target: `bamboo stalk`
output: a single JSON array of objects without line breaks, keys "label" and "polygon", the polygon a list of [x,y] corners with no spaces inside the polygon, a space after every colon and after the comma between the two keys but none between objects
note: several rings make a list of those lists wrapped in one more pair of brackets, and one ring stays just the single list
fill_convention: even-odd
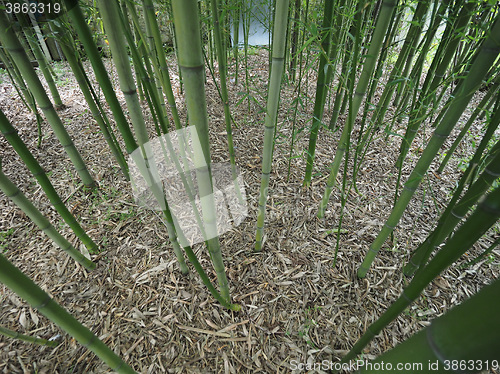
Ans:
[{"label": "bamboo stalk", "polygon": [[208,249],[217,277],[221,294],[223,299],[230,303],[230,294],[217,231],[213,193],[208,132],[208,118],[204,82],[204,68],[196,0],[175,0],[172,4],[177,41],[179,66],[182,72],[186,95],[187,109],[190,122],[195,126],[197,135],[200,142],[200,147],[194,147],[194,161],[199,191],[201,197],[202,213],[206,234],[206,238]]},{"label": "bamboo stalk", "polygon": [[57,325],[63,330],[73,337],[86,348],[93,352],[113,370],[119,373],[128,374],[133,374],[136,372],[120,358],[96,336],[87,328],[84,326],[30,279],[3,256],[0,253],[0,282],[4,284],[21,298],[28,302],[31,306]]},{"label": "bamboo stalk", "polygon": [[11,182],[1,169],[2,164],[0,159],[0,188],[28,217],[58,246],[77,262],[83,266],[88,270],[92,270],[96,267],[95,263],[88,259],[80,252],[56,230],[50,222],[26,197],[15,184]]},{"label": "bamboo stalk", "polygon": [[69,211],[56,191],[47,176],[45,172],[26,146],[17,133],[16,129],[12,126],[0,109],[0,131],[18,154],[36,179],[46,194],[53,206],[63,219],[88,249],[92,253],[96,253],[99,249],[98,247],[86,233],[74,217]]},{"label": "bamboo stalk", "polygon": [[320,60],[318,70],[317,84],[313,114],[311,131],[310,131],[305,174],[304,181],[304,186],[309,187],[311,182],[318,132],[322,123],[322,120],[328,88],[328,75],[327,70],[331,70],[329,63],[331,45],[330,41],[332,36],[332,31],[334,16],[334,0],[326,0],[325,3],[323,24],[321,34],[321,45]]},{"label": "bamboo stalk", "polygon": [[[466,27],[471,17],[475,2],[469,1],[463,7],[457,15],[454,11],[449,17],[452,19],[456,16],[455,22],[449,23],[443,34],[441,41],[425,80],[417,101],[414,104],[410,116],[410,120],[405,135],[404,140],[401,144],[400,149],[400,154],[396,163],[396,168],[401,169],[404,160],[422,122],[432,114],[426,112],[433,96],[435,96],[437,88],[442,81],[446,71],[457,48],[460,40],[460,35]],[[433,108],[441,101],[437,99],[434,103]],[[458,2],[455,11],[458,12],[459,6]],[[442,90],[444,93],[445,89],[443,86]]]},{"label": "bamboo stalk", "polygon": [[404,79],[404,67],[411,63],[411,60],[409,56],[413,56],[415,48],[417,47],[420,35],[425,23],[423,20],[426,15],[430,5],[430,1],[419,1],[411,22],[411,25],[409,29],[402,48],[399,54],[398,59],[392,69],[386,85],[383,92],[376,109],[372,116],[371,122],[374,124],[375,128],[379,128],[381,123],[383,123],[386,111],[388,110],[389,103],[397,86],[403,83]]},{"label": "bamboo stalk", "polygon": [[372,244],[365,258],[358,271],[358,277],[364,277],[384,242],[394,229],[398,223],[412,197],[437,153],[467,106],[472,96],[479,86],[489,69],[496,59],[500,50],[500,17],[498,17],[488,37],[479,51],[470,70],[453,93],[454,98],[450,107],[444,114],[432,137],[408,179],[401,194],[384,226]]},{"label": "bamboo stalk", "polygon": [[[155,164],[150,164],[145,147],[149,140],[144,119],[140,105],[132,73],[129,58],[125,46],[125,32],[123,28],[117,27],[116,21],[118,25],[122,25],[120,10],[117,3],[101,0],[99,3],[102,17],[109,41],[113,59],[118,73],[120,87],[124,95],[140,149],[140,154],[142,157],[142,163],[136,160],[142,174],[165,214],[167,221],[167,229],[169,232],[169,236],[182,273],[186,274],[188,270],[184,257],[176,240],[178,236],[173,229],[173,224],[167,203],[165,199],[164,194],[158,183],[159,178],[154,169],[150,168]],[[152,96],[157,95],[148,81],[144,80],[145,86],[147,92]],[[137,65],[141,70],[141,75],[145,74],[138,61]],[[161,117],[160,109],[156,106],[157,114]],[[135,53],[134,46],[130,45],[131,49]],[[144,167],[140,168],[141,163]]]},{"label": "bamboo stalk", "polygon": [[495,249],[497,248],[500,243],[500,238],[497,238],[490,246],[479,255],[472,260],[467,263],[460,266],[460,269],[464,269],[472,266],[481,261]]},{"label": "bamboo stalk", "polygon": [[406,308],[416,299],[429,283],[433,280],[443,271],[450,266],[468,250],[469,250],[476,241],[479,240],[490,227],[495,224],[500,216],[500,188],[498,188],[489,194],[471,216],[447,242],[444,246],[421,272],[416,275],[404,290],[401,296],[382,314],[380,318],[369,326],[366,331],[356,343],[347,355],[342,358],[341,363],[346,363],[355,358],[374,337],[376,336]]},{"label": "bamboo stalk", "polygon": [[[382,364],[387,372],[404,374],[428,372],[437,373],[448,373],[452,370],[470,373],[480,372],[490,369],[492,364],[498,365],[498,347],[500,343],[500,320],[497,315],[500,307],[500,281],[498,280],[492,284],[484,287],[472,297],[455,307],[444,315],[432,321],[431,325],[371,362],[362,367],[358,372],[359,374],[380,373],[382,370],[374,370]],[[398,367],[405,367],[399,371]]]},{"label": "bamboo stalk", "polygon": [[92,35],[77,0],[64,0],[67,10],[67,14],[71,17],[72,24],[75,28],[93,67],[94,72],[108,104],[113,114],[114,119],[125,142],[127,153],[132,153],[138,146],[135,140],[116,95],[106,70],[103,63],[99,52],[93,40]]},{"label": "bamboo stalk", "polygon": [[470,128],[474,122],[478,117],[488,106],[490,102],[495,102],[496,98],[492,96],[497,90],[500,86],[500,79],[497,79],[481,101],[468,120],[451,146],[446,153],[445,157],[437,170],[438,173],[442,173],[442,172],[456,149]]},{"label": "bamboo stalk", "polygon": [[[98,125],[104,137],[123,173],[126,179],[129,180],[130,178],[125,158],[114,136],[108,119],[104,111],[100,110],[97,105],[95,100],[96,96],[92,94],[90,83],[82,67],[77,59],[77,54],[75,50],[72,46],[69,40],[63,40],[59,39],[62,50],[70,66],[92,114]],[[64,28],[56,26],[59,33],[64,35],[68,38],[72,37],[66,33]]]},{"label": "bamboo stalk", "polygon": [[[42,50],[34,32],[33,27],[25,17],[28,15],[22,14],[18,14],[17,18],[20,24],[24,29],[25,35],[31,49],[38,63],[40,69],[46,81],[52,96],[54,103],[56,109],[61,109],[65,107],[62,101],[55,83],[50,70],[48,64],[47,60]],[[24,0],[25,5],[30,3],[26,0]],[[30,18],[34,16],[30,13]]]},{"label": "bamboo stalk", "polygon": [[238,83],[239,69],[239,40],[240,16],[242,4],[241,5],[241,0],[236,0],[234,5],[233,24],[233,52],[235,63],[235,73],[234,84],[236,87]]},{"label": "bamboo stalk", "polygon": [[182,127],[178,113],[175,100],[172,89],[168,67],[166,61],[166,57],[161,38],[160,32],[154,11],[154,7],[151,0],[144,0],[144,8],[146,11],[146,21],[149,22],[151,31],[154,41],[154,47],[156,52],[161,73],[159,75],[162,86],[167,98],[176,129],[181,129]]},{"label": "bamboo stalk", "polygon": [[[85,186],[91,188],[95,187],[95,182],[88,170],[82,158],[54,108],[29,60],[14,31],[10,26],[0,27],[0,41],[10,54],[15,61],[22,75],[41,109],[46,117],[54,132],[73,164],[78,174]],[[0,12],[0,24],[9,26],[9,22],[3,12]]]},{"label": "bamboo stalk", "polygon": [[21,334],[15,331],[0,326],[0,334],[10,338],[19,340],[32,343],[50,347],[55,347],[60,344],[60,340],[50,340],[39,338],[32,336]]},{"label": "bamboo stalk", "polygon": [[223,103],[227,137],[229,154],[233,175],[233,180],[236,176],[236,172],[235,153],[233,144],[232,127],[232,120],[230,111],[227,87],[227,77],[226,70],[227,72],[226,61],[227,57],[224,51],[222,37],[219,23],[219,9],[218,0],[211,0],[211,7],[214,24],[214,33],[216,45],[217,56],[219,65],[220,83],[221,96]]},{"label": "bamboo stalk", "polygon": [[0,60],[4,62],[9,77],[13,83],[18,95],[25,106],[35,114],[37,123],[38,139],[37,143],[37,147],[41,147],[42,135],[41,125],[43,120],[37,108],[35,99],[27,86],[22,78],[20,73],[17,67],[8,54],[0,47]]},{"label": "bamboo stalk", "polygon": [[336,179],[348,144],[350,140],[351,131],[353,127],[354,120],[358,112],[373,72],[375,65],[378,56],[394,10],[397,4],[397,1],[386,0],[382,2],[380,13],[377,20],[372,40],[363,65],[363,70],[359,79],[352,101],[352,112],[350,108],[348,123],[344,127],[334,159],[330,166],[330,173],[322,200],[319,207],[318,217],[323,218],[332,191],[336,183]]},{"label": "bamboo stalk", "polygon": [[284,66],[284,59],[288,10],[289,0],[278,0],[276,6],[273,39],[272,64],[269,86],[268,98],[265,119],[262,172],[257,220],[255,251],[262,250],[264,239],[264,233],[265,209],[268,196],[268,189],[272,164],[274,135],[279,101],[280,87]]},{"label": "bamboo stalk", "polygon": [[[445,211],[439,219],[435,228],[429,236],[414,252],[404,270],[405,276],[412,276],[416,270],[426,262],[433,250],[440,245],[473,206],[493,184],[496,179],[500,176],[500,142],[497,142],[488,158],[486,167],[484,171],[470,187],[460,200],[458,200],[467,182],[473,178],[473,174],[476,170],[480,160],[483,151],[486,147],[491,136],[487,134],[483,138],[479,147],[469,165],[459,182],[453,197]],[[488,130],[489,134],[493,134],[500,122],[500,112],[497,112]]]}]

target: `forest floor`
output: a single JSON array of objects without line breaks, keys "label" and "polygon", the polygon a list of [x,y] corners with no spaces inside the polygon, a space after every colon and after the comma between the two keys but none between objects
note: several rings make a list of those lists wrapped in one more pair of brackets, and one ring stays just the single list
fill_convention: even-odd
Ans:
[{"label": "forest floor", "polygon": [[[37,135],[35,116],[24,108],[6,74],[0,76],[0,106],[46,171],[59,194],[87,232],[101,247],[103,252],[91,256],[98,268],[88,273],[58,249],[4,194],[0,194],[0,249],[16,265],[140,373],[259,373],[300,372],[300,366],[336,362],[348,351],[366,329],[398,297],[407,282],[401,270],[410,253],[429,234],[461,174],[460,167],[472,153],[481,125],[476,124],[442,175],[436,175],[434,163],[399,224],[392,240],[386,242],[365,279],[357,279],[356,272],[370,245],[387,218],[393,204],[397,173],[395,165],[401,137],[377,133],[357,177],[357,192],[352,188],[346,203],[335,266],[337,234],[327,231],[337,228],[341,204],[340,191],[333,191],[325,221],[315,217],[340,133],[322,130],[318,139],[313,183],[309,189],[303,189],[306,150],[315,89],[314,68],[303,85],[309,97],[299,109],[295,129],[305,129],[297,134],[288,176],[294,99],[297,95],[291,85],[283,85],[266,220],[266,240],[263,252],[253,253],[261,168],[264,112],[268,67],[268,52],[260,49],[249,57],[249,71],[254,102],[236,104],[243,97],[245,76],[241,67],[238,85],[229,84],[231,111],[238,128],[233,130],[237,164],[244,179],[249,215],[240,225],[220,237],[233,301],[241,305],[241,312],[229,312],[214,300],[192,267],[187,277],[180,274],[163,221],[153,212],[135,203],[130,185],[122,175],[89,111],[75,80],[64,63],[57,63],[58,87],[66,107],[58,112],[99,186],[98,191],[86,192],[48,124],[44,122],[42,146],[36,149]],[[110,369],[89,351],[0,284],[0,325],[18,332],[48,338],[62,334],[62,343],[54,349],[0,337],[0,373],[106,373]],[[497,251],[469,269],[458,267],[481,253],[498,234],[492,233],[428,286],[422,296],[376,337],[364,351],[363,359],[374,358],[428,325],[431,321],[500,276],[500,255]],[[0,152],[4,171],[77,248],[85,249],[58,216],[33,178],[6,140],[0,136]],[[207,71],[207,90],[212,162],[228,162],[228,157],[223,108],[213,81]],[[429,127],[415,140],[402,173],[405,182],[432,131]],[[204,245],[196,244],[195,249],[210,277],[215,279]],[[172,70],[174,90],[182,117],[186,117],[177,77]],[[117,81],[111,61],[105,61],[116,85]],[[328,123],[331,113],[328,105],[323,119]],[[448,148],[458,131],[454,131],[445,144]],[[394,131],[402,136],[404,123]],[[359,123],[353,133],[357,138]],[[234,65],[230,77],[234,82]],[[343,125],[345,116],[338,120]]]}]

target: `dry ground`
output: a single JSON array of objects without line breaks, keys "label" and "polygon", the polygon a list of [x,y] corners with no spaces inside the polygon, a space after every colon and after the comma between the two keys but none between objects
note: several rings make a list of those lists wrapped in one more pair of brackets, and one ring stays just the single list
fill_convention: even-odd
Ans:
[{"label": "dry ground", "polygon": [[[426,237],[459,176],[458,161],[471,153],[475,128],[443,175],[428,174],[396,231],[394,241],[386,243],[366,279],[357,279],[356,272],[370,244],[389,215],[394,194],[396,170],[394,165],[401,138],[392,136],[386,141],[382,133],[375,139],[358,176],[358,193],[351,191],[346,205],[337,263],[333,266],[337,236],[326,232],[337,226],[340,210],[340,195],[337,190],[332,195],[326,221],[317,220],[316,213],[340,133],[322,131],[317,146],[316,175],[310,190],[302,189],[305,157],[292,158],[289,181],[287,173],[291,127],[293,89],[285,88],[282,95],[268,207],[265,249],[259,254],[252,253],[260,178],[264,114],[254,102],[247,110],[246,101],[235,107],[244,90],[242,85],[229,85],[233,115],[238,128],[233,131],[238,163],[245,182],[250,215],[241,225],[220,237],[233,299],[242,306],[241,312],[228,312],[212,298],[193,269],[188,276],[181,276],[165,228],[157,214],[135,205],[129,185],[121,174],[91,116],[72,76],[61,63],[58,68],[60,93],[67,107],[58,112],[100,186],[94,193],[85,192],[49,126],[44,122],[42,147],[36,149],[36,119],[21,104],[12,85],[4,74],[0,86],[0,105],[49,175],[55,187],[91,237],[101,245],[102,253],[91,256],[97,263],[96,271],[88,272],[67,257],[18,209],[0,193],[2,247],[4,254],[140,373],[186,372],[265,373],[290,372],[296,363],[336,361],[349,349],[365,330],[399,295],[407,281],[400,272],[412,249]],[[55,348],[41,347],[0,337],[0,373],[104,373],[110,370],[92,354],[0,284],[0,325],[20,332],[47,338],[63,334],[62,344]],[[435,280],[420,299],[379,335],[365,350],[365,358],[372,358],[407,338],[450,308],[472,295],[499,275],[499,253],[494,251],[493,258],[461,271],[457,264]],[[5,139],[0,137],[0,149],[4,171],[77,248],[83,247],[50,206],[44,194]],[[209,75],[207,85],[213,162],[228,161],[223,111],[215,86]],[[261,106],[265,104],[267,73],[267,52],[261,51],[249,60],[253,94]],[[417,138],[404,171],[407,176],[431,130]],[[309,128],[313,97],[301,111],[296,128]],[[296,138],[294,156],[302,154],[307,145],[307,131],[302,131]],[[480,253],[492,239],[487,237],[461,263]],[[205,269],[211,269],[204,247],[195,245]],[[306,87],[311,97],[315,88],[312,68]],[[184,114],[184,106],[176,82],[179,108]]]}]

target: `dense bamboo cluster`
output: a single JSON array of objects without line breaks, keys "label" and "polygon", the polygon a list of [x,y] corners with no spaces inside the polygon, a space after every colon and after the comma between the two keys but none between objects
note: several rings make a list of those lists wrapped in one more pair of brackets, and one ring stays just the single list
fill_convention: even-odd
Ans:
[{"label": "dense bamboo cluster", "polygon": [[[481,90],[487,91],[466,122],[451,148],[447,150],[438,172],[442,172],[475,120],[484,123],[482,138],[432,232],[414,251],[402,271],[411,278],[402,295],[373,323],[341,362],[355,359],[375,336],[418,298],[426,286],[483,237],[491,234],[500,216],[500,142],[496,133],[500,120],[500,9],[492,2],[429,0],[414,2],[393,1],[279,0],[269,3],[269,80],[263,127],[262,170],[256,217],[255,251],[265,250],[266,203],[269,192],[282,86],[294,85],[289,166],[301,151],[305,159],[303,188],[310,188],[315,175],[316,144],[320,136],[339,131],[338,143],[332,145],[331,162],[317,216],[324,220],[334,191],[341,195],[336,229],[339,233],[350,191],[356,191],[356,177],[375,137],[393,137],[397,127],[405,126],[396,165],[398,175],[393,206],[389,208],[385,224],[368,248],[356,275],[365,277],[375,259],[399,223],[431,165],[437,162],[445,140],[460,125],[471,99]],[[121,0],[117,1],[99,0],[95,11],[99,14],[119,80],[119,88],[113,86],[95,39],[78,0],[64,0],[65,12],[45,25],[62,50],[104,138],[125,179],[133,181],[138,172],[160,209],[181,273],[187,274],[190,262],[213,297],[229,310],[240,311],[240,306],[233,303],[220,243],[209,135],[210,129],[205,91],[206,70],[214,76],[223,106],[229,160],[235,189],[242,204],[243,198],[237,181],[237,164],[247,155],[239,155],[232,136],[235,125],[227,85],[243,83],[246,92],[238,104],[253,101],[248,61],[252,0],[174,0],[165,2]],[[43,113],[85,187],[98,188],[86,164],[63,125],[57,110],[63,103],[28,17],[15,17],[0,8],[0,56],[25,105],[36,114],[39,125]],[[500,330],[494,315],[499,286],[497,282],[430,325],[426,341],[423,331],[378,360],[402,361],[414,349],[422,363],[444,352],[451,359],[495,358]],[[0,281],[95,353],[115,371],[125,373],[135,372],[126,363],[0,254]],[[210,258],[217,281],[215,286],[197,257],[172,207],[158,170],[162,155],[178,172]],[[93,256],[100,250],[66,207],[46,173],[18,135],[15,124],[0,109],[0,130],[36,179],[58,213]],[[89,271],[97,266],[70,243],[5,174],[0,160],[0,189],[32,219],[60,248]],[[174,49],[188,118],[183,124],[176,103],[164,44],[157,20],[159,6],[171,22]],[[305,77],[311,65],[317,70],[312,114],[307,128],[296,128],[296,117],[303,99],[308,100]],[[406,181],[401,175],[416,136],[426,125],[434,130]],[[487,317],[493,331],[484,331],[485,339],[475,336],[471,327],[457,334],[457,321],[465,317],[477,322]],[[82,65],[82,47],[92,67],[113,118],[109,118]],[[179,157],[173,157],[173,133],[190,133],[196,141],[192,148],[179,136]],[[50,97],[44,89],[25,49],[30,46],[50,89]],[[41,344],[56,344],[0,328],[0,333]],[[294,141],[305,130],[309,139],[307,149],[297,150]],[[460,349],[460,341],[476,339],[482,349]],[[150,112],[155,131],[148,129],[143,110]],[[126,102],[126,113],[117,98],[116,89],[121,90]],[[152,140],[159,140],[161,156],[151,151]],[[228,80],[228,68],[232,64],[236,73],[233,84]],[[334,257],[343,243],[337,234]],[[239,69],[244,69],[245,82],[238,82]],[[195,178],[185,172],[192,162]],[[395,49],[398,57],[389,62],[389,53]],[[22,45],[20,37],[24,32],[28,45]],[[490,253],[498,243],[497,239],[485,253]],[[382,75],[388,77],[384,86],[379,82]],[[239,58],[242,35],[243,61]],[[382,95],[376,100],[375,93],[378,87]]]}]

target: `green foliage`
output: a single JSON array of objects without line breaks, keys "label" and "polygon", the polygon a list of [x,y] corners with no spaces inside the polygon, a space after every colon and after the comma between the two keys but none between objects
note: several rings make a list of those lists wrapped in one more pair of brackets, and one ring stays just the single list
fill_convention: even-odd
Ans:
[{"label": "green foliage", "polygon": [[298,332],[298,335],[305,341],[307,345],[314,349],[319,349],[314,343],[310,336],[310,330],[318,325],[313,316],[315,312],[321,309],[321,306],[316,306],[312,308],[310,307],[306,308],[305,313],[305,318],[304,322]]},{"label": "green foliage", "polygon": [[3,253],[5,253],[8,247],[8,238],[14,233],[14,229],[12,228],[9,229],[5,231],[0,231],[0,251]]},{"label": "green foliage", "polygon": [[7,71],[5,69],[1,68],[0,69],[0,83],[1,85],[4,81],[8,80],[8,78]]},{"label": "green foliage", "polygon": [[[100,49],[102,54],[106,47],[106,38],[103,21],[97,6],[97,0],[85,0],[80,2],[80,6],[85,16],[86,21],[92,31],[92,37],[94,42]],[[86,58],[85,53],[82,53],[82,57]]]},{"label": "green foliage", "polygon": [[52,61],[51,66],[55,76],[54,77],[55,83],[60,87],[65,87],[71,84],[71,81],[67,73],[68,69],[67,63],[62,61]]}]

